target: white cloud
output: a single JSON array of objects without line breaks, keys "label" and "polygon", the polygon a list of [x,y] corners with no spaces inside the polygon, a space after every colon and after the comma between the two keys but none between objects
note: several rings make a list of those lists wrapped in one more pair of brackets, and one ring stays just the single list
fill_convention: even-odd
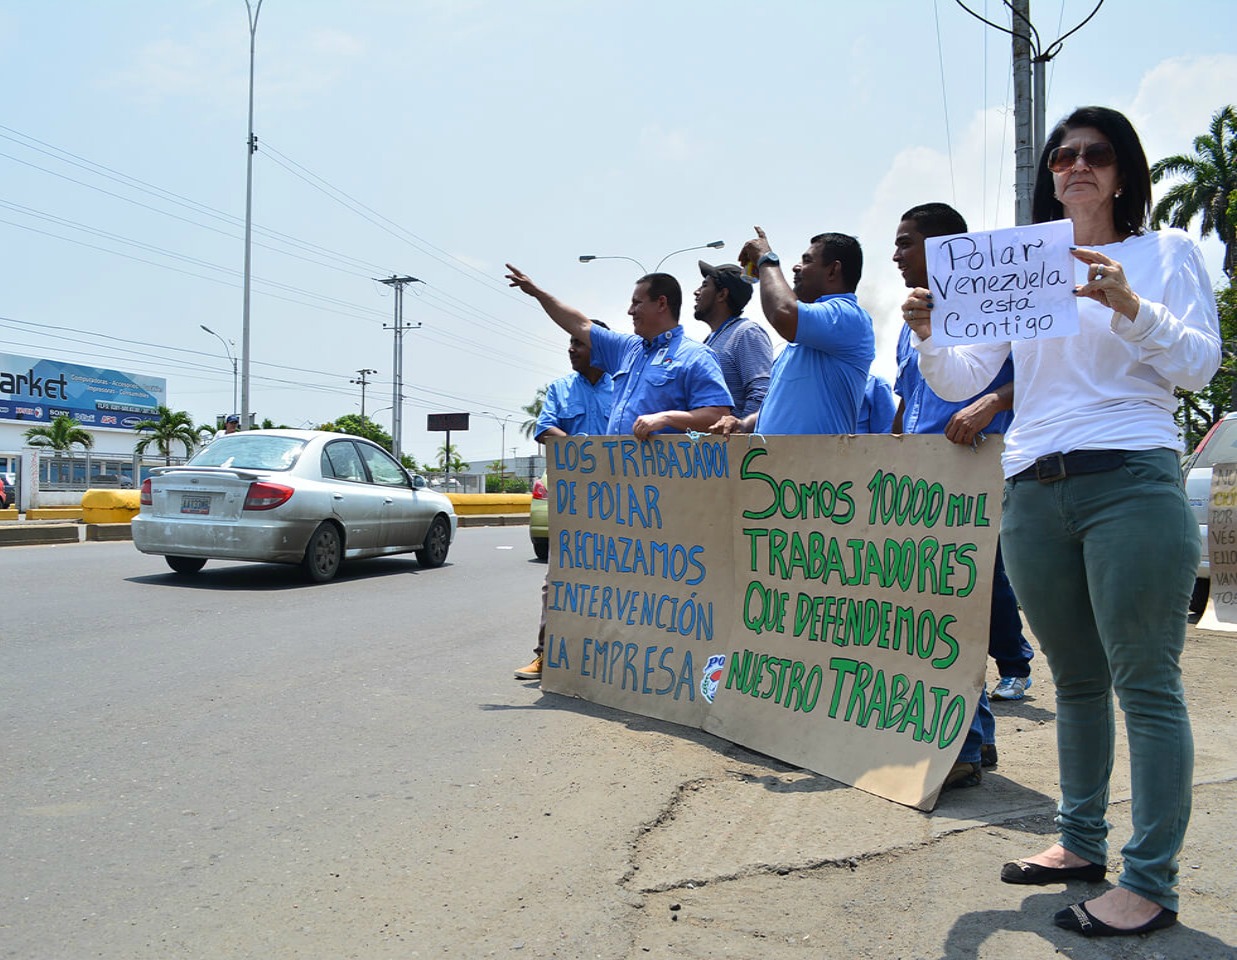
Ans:
[{"label": "white cloud", "polygon": [[693,153],[687,133],[681,129],[667,129],[657,125],[641,128],[639,139],[641,151],[649,160],[678,163],[687,161]]},{"label": "white cloud", "polygon": [[[889,377],[893,369],[896,339],[901,324],[900,307],[905,295],[901,277],[891,262],[893,235],[901,213],[917,203],[942,199],[959,209],[974,230],[1011,226],[1014,221],[1014,173],[1012,121],[1001,107],[976,113],[953,144],[954,168],[951,173],[949,158],[939,150],[917,145],[906,147],[892,158],[860,223],[865,244],[865,278],[860,290],[862,303],[874,318],[877,334],[875,371]],[[1175,57],[1160,62],[1144,74],[1131,103],[1120,107],[1135,124],[1150,160],[1173,153],[1192,151],[1193,138],[1205,132],[1216,109],[1237,101],[1237,55]],[[1217,241],[1201,242],[1213,278],[1218,276],[1223,251]]]},{"label": "white cloud", "polygon": [[1192,151],[1193,138],[1206,132],[1213,113],[1228,104],[1237,103],[1237,55],[1211,55],[1195,57],[1178,57],[1161,62],[1144,75],[1136,94],[1126,112],[1140,134],[1149,158],[1153,161],[1161,156]]},{"label": "white cloud", "polygon": [[[169,100],[185,99],[224,104],[229,111],[246,96],[248,77],[248,47],[245,29],[223,28],[181,40],[159,39],[140,49],[131,65],[109,79],[114,86],[128,90],[137,101],[153,107]],[[259,28],[255,65],[255,85],[266,107],[298,105],[314,95],[333,87],[347,68],[365,55],[365,44],[356,37],[342,31],[319,29],[293,36],[279,36],[265,43]]]}]

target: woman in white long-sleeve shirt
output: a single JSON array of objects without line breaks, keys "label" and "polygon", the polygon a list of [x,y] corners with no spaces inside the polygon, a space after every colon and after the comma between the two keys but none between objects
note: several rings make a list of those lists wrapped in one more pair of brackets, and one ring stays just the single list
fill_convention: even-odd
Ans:
[{"label": "woman in white long-sleeve shirt", "polygon": [[1130,746],[1133,829],[1117,887],[1056,913],[1056,924],[1092,937],[1146,933],[1175,923],[1177,862],[1191,810],[1193,747],[1179,664],[1200,543],[1181,480],[1174,386],[1197,390],[1206,385],[1220,362],[1220,344],[1214,296],[1197,246],[1180,230],[1146,231],[1151,192],[1147,161],[1137,134],[1124,116],[1105,107],[1079,108],[1052,131],[1040,163],[1033,204],[1035,221],[1072,220],[1078,260],[1087,265],[1087,281],[1077,288],[1080,328],[1077,336],[950,348],[931,339],[931,293],[917,288],[903,310],[917,336],[921,370],[935,392],[948,399],[965,398],[989,382],[1011,351],[1015,368],[1014,420],[1006,437],[1001,538],[1008,574],[1051,669],[1057,693],[1057,734],[1060,774],[1059,841],[1045,851],[1004,865],[1001,880],[1028,885],[1103,879],[1107,866],[1107,805],[1115,736],[1113,693],[1120,698]]}]

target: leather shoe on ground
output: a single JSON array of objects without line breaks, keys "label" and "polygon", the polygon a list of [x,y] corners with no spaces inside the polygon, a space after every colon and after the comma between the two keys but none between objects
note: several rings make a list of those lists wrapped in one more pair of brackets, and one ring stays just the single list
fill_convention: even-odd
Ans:
[{"label": "leather shoe on ground", "polygon": [[984,768],[992,768],[998,766],[998,753],[995,744],[983,744],[981,747],[981,766]]},{"label": "leather shoe on ground", "polygon": [[539,655],[534,658],[529,664],[522,668],[515,671],[514,675],[516,679],[527,680],[540,680],[542,673],[543,661],[543,657]]},{"label": "leather shoe on ground", "polygon": [[942,786],[942,791],[977,786],[982,782],[982,771],[981,764],[963,761],[958,761],[953,766]]},{"label": "leather shoe on ground", "polygon": [[1084,937],[1102,937],[1133,936],[1148,933],[1174,925],[1177,921],[1177,912],[1162,908],[1152,919],[1137,927],[1128,929],[1112,927],[1090,914],[1086,907],[1086,901],[1068,906],[1055,914],[1054,923],[1059,927],[1081,933]]},{"label": "leather shoe on ground", "polygon": [[999,877],[1004,883],[1026,885],[1041,885],[1064,882],[1074,879],[1095,882],[1103,880],[1106,874],[1106,864],[1098,864],[1088,863],[1081,866],[1057,868],[1030,863],[1021,860],[1004,863]]}]

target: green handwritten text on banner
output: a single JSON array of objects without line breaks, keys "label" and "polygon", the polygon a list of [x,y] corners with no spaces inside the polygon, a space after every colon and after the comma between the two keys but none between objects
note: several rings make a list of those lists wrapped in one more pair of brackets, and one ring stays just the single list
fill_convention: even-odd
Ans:
[{"label": "green handwritten text on banner", "polygon": [[691,440],[672,435],[639,442],[629,438],[559,438],[550,447],[551,544],[547,649],[542,688],[703,729],[897,801],[930,807],[958,752],[977,699],[984,667],[999,508],[999,444],[986,444],[978,453],[936,437],[782,437]]}]

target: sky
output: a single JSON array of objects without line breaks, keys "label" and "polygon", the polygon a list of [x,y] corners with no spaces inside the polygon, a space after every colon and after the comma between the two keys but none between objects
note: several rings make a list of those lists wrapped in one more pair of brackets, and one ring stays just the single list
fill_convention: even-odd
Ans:
[{"label": "sky", "polygon": [[[891,377],[903,287],[889,257],[900,212],[925,200],[952,202],[977,230],[1013,225],[1013,140],[1009,37],[948,0],[785,0],[774,7],[719,0],[510,0],[263,0],[255,34],[250,405],[258,420],[308,427],[360,409],[359,370],[369,369],[365,413],[391,426],[394,299],[381,277],[416,276],[404,296],[404,349],[403,452],[433,461],[444,435],[426,431],[426,414],[471,411],[471,429],[450,438],[472,464],[538,452],[519,430],[537,388],[568,372],[567,339],[532,300],[506,286],[504,263],[514,263],[561,300],[623,331],[634,278],[661,262],[684,286],[686,331],[701,340],[708,329],[690,316],[698,259],[730,263],[759,224],[787,265],[823,230],[858,235],[866,255],[858,296],[877,324],[877,372]],[[0,351],[167,378],[169,405],[205,422],[232,409],[233,378],[227,350],[241,357],[249,31],[245,0],[29,0],[0,7],[0,251]],[[1237,99],[1237,6],[1229,0],[1165,3],[1105,0],[1090,21],[1066,38],[1047,69],[1048,127],[1080,104],[1113,106],[1132,118],[1151,160],[1190,150],[1216,110]],[[1031,0],[1031,17],[1045,49],[1094,11],[1096,0]],[[1008,11],[993,0],[967,0],[971,10],[1008,27]],[[1222,249],[1214,239],[1203,244],[1213,281],[1220,276]],[[721,239],[725,249],[670,253]]]}]

